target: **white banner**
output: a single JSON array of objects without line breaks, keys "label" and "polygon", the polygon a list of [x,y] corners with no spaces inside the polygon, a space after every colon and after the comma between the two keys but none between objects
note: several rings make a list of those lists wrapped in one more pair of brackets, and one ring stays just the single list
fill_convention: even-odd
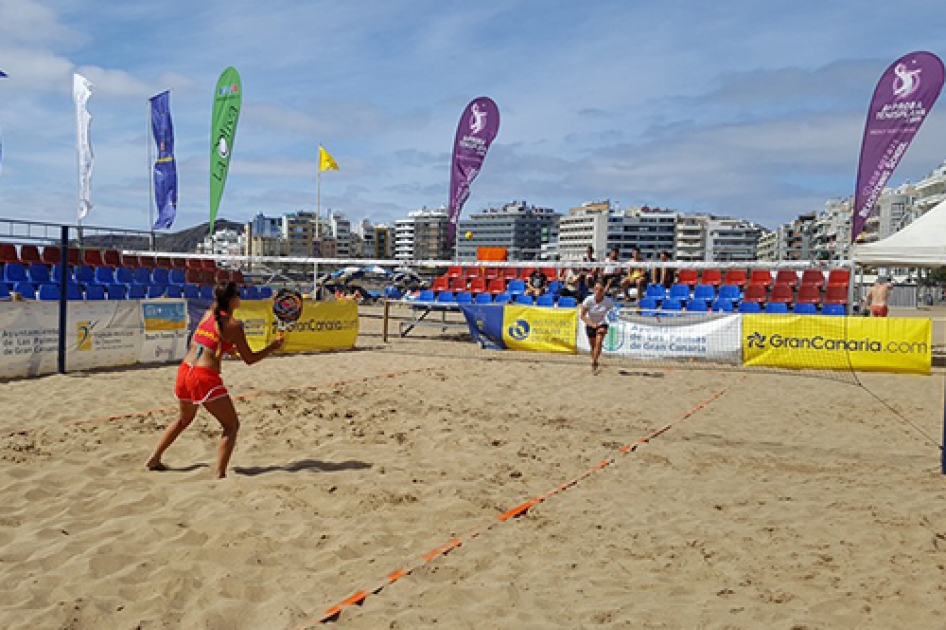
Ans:
[{"label": "white banner", "polygon": [[[157,302],[119,301],[69,302],[66,335],[66,367],[68,371],[127,365],[143,362],[180,360],[186,352],[186,302],[182,300],[164,300],[159,309],[151,306]],[[59,305],[56,301],[0,302],[0,378],[13,378],[55,373],[58,368],[58,341]]]},{"label": "white banner", "polygon": [[91,177],[94,160],[90,138],[90,132],[91,116],[87,109],[87,103],[94,89],[93,84],[86,78],[78,74],[74,74],[73,94],[77,118],[77,153],[79,192],[79,202],[78,217],[80,221],[87,216],[92,207],[91,198]]},{"label": "white banner", "polygon": [[[701,315],[653,318],[641,318],[636,321],[626,321],[617,316],[614,310],[609,318],[609,330],[602,349],[603,354],[627,356],[637,359],[648,360],[673,358],[702,360],[740,365],[742,361],[741,315],[736,314],[723,316]],[[578,348],[580,352],[591,352],[583,323],[579,321]]]}]

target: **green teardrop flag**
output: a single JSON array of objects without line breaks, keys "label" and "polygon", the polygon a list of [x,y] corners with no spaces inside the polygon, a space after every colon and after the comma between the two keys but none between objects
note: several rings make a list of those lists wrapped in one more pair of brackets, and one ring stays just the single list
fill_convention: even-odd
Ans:
[{"label": "green teardrop flag", "polygon": [[226,181],[234,144],[237,124],[242,103],[242,89],[239,73],[232,67],[228,67],[222,73],[217,83],[214,97],[211,140],[210,187],[210,234],[214,234],[214,224]]}]

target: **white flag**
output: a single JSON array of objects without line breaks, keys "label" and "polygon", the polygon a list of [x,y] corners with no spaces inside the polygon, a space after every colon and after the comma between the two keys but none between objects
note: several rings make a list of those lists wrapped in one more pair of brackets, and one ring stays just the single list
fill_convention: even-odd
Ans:
[{"label": "white flag", "polygon": [[94,89],[93,84],[86,78],[78,74],[74,74],[73,94],[77,113],[77,150],[79,202],[78,217],[80,221],[87,216],[92,207],[91,198],[91,176],[94,158],[91,146],[89,135],[91,116],[87,110],[86,105]]}]

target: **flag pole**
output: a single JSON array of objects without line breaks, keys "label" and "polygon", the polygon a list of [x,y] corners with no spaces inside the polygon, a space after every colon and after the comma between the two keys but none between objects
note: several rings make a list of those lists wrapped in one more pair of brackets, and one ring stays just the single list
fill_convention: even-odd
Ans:
[{"label": "flag pole", "polygon": [[152,103],[150,97],[147,101],[146,112],[146,132],[145,139],[147,150],[148,186],[149,194],[148,205],[149,227],[152,250],[155,242],[153,213],[154,207],[154,193],[153,172],[152,143],[148,140],[151,133]]},{"label": "flag pole", "polygon": [[322,147],[319,143],[319,154],[317,166],[317,195],[316,218],[316,239],[320,240],[320,193],[321,171],[321,157]]}]

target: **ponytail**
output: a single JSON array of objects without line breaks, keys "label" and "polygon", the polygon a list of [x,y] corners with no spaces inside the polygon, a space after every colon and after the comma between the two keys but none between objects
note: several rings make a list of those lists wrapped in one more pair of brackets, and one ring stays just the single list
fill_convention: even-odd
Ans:
[{"label": "ponytail", "polygon": [[225,281],[217,284],[214,290],[214,302],[212,308],[213,315],[215,323],[215,329],[219,340],[216,351],[216,355],[218,358],[222,355],[223,349],[223,325],[222,320],[231,316],[231,300],[238,295],[237,287],[235,283],[231,281]]}]

